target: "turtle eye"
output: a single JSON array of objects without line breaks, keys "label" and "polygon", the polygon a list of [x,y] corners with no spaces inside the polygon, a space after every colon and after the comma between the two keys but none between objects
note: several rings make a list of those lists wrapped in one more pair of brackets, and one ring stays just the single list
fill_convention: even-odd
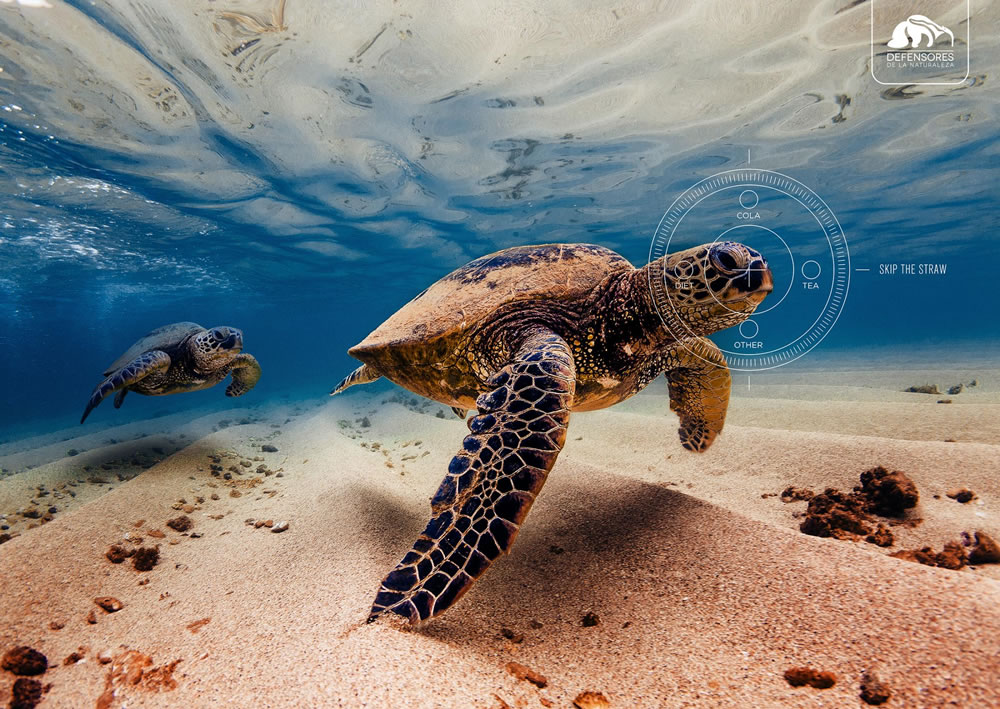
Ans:
[{"label": "turtle eye", "polygon": [[735,274],[741,270],[740,260],[732,247],[725,245],[720,245],[712,249],[710,256],[712,264],[721,272],[727,274]]}]

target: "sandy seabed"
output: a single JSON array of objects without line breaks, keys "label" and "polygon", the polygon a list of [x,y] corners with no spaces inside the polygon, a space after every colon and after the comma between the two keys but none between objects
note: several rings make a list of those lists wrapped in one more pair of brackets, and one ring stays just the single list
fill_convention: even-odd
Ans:
[{"label": "sandy seabed", "polygon": [[[737,380],[727,429],[708,453],[697,455],[681,449],[661,383],[615,409],[573,416],[566,447],[512,547],[453,609],[416,629],[364,621],[379,581],[408,549],[429,518],[429,501],[466,429],[447,408],[398,392],[359,392],[336,398],[128,422],[128,411],[99,410],[122,425],[94,433],[72,429],[0,445],[0,512],[14,537],[0,546],[0,651],[27,644],[48,656],[43,707],[306,707],[570,707],[583,692],[601,693],[611,707],[858,707],[861,677],[872,672],[892,691],[887,707],[1000,706],[1000,564],[947,570],[891,558],[888,553],[959,540],[962,532],[982,531],[1000,540],[1000,370],[964,371],[841,371]],[[878,465],[908,473],[921,493],[905,524],[893,524],[894,547],[808,536],[797,530],[807,502],[781,502],[785,487],[852,490],[861,472]],[[837,682],[829,689],[790,686],[783,673],[799,665],[833,673]],[[136,571],[132,557],[114,565],[105,554],[115,544],[126,550],[159,546],[159,562],[149,571]],[[904,393],[905,385],[969,383],[978,384],[954,396]],[[510,672],[512,661],[544,677],[543,688]],[[0,702],[9,702],[14,675],[0,671]],[[977,497],[963,505],[945,494],[961,486]],[[117,598],[124,608],[109,614],[94,598]],[[183,533],[165,524],[183,514],[194,523]]]}]

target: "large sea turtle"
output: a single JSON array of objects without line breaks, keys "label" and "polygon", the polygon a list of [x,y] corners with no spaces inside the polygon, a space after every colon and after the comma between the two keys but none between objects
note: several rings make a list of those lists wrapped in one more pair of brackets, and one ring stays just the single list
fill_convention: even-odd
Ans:
[{"label": "large sea turtle", "polygon": [[[730,375],[722,352],[704,336],[746,320],[773,287],[771,273],[760,253],[739,243],[719,241],[665,256],[638,270],[611,249],[585,244],[555,244],[512,248],[479,258],[442,278],[395,313],[348,353],[364,363],[330,393],[384,377],[414,392],[454,408],[462,416],[475,405],[479,413],[468,420],[469,431],[432,501],[432,518],[411,549],[381,583],[369,619],[390,611],[415,623],[441,613],[457,601],[495,558],[508,550],[565,441],[570,412],[602,409],[633,396],[661,373],[666,373],[671,407],[680,417],[680,443],[691,451],[704,451],[722,430],[730,392]],[[661,296],[654,301],[652,285]]]},{"label": "large sea turtle", "polygon": [[250,354],[242,353],[243,335],[239,329],[223,326],[208,330],[193,322],[179,322],[155,329],[139,340],[103,372],[105,378],[94,390],[81,419],[82,424],[91,411],[107,396],[113,392],[118,392],[114,401],[115,409],[120,407],[128,391],[157,396],[204,389],[214,386],[232,372],[232,380],[226,390],[226,396],[241,396],[252,389],[260,377],[261,369],[256,359]]}]

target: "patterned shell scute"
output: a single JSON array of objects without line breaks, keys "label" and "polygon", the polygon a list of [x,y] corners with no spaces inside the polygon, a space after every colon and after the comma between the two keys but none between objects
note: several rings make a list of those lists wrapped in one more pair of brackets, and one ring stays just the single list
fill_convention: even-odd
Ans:
[{"label": "patterned shell scute", "polygon": [[586,296],[607,277],[615,272],[633,270],[633,266],[625,258],[606,248],[588,244],[550,244],[546,245],[515,247],[484,256],[471,262],[442,278],[401,308],[354,348],[351,353],[378,350],[396,345],[423,342],[462,332],[488,318],[501,306],[520,300],[551,300],[572,301]]},{"label": "patterned shell scute", "polygon": [[104,371],[104,376],[108,375],[124,366],[144,352],[172,347],[182,341],[185,337],[203,330],[202,326],[192,322],[179,322],[160,327],[148,333],[134,344],[120,357]]}]

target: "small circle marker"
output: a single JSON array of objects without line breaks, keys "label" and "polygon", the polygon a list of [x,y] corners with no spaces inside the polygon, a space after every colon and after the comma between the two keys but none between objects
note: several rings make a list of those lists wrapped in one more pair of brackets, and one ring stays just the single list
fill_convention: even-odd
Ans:
[{"label": "small circle marker", "polygon": [[808,260],[803,263],[801,267],[801,272],[804,279],[809,280],[814,280],[819,277],[822,271],[821,265],[816,260]]},{"label": "small circle marker", "polygon": [[759,332],[759,325],[754,320],[750,319],[741,323],[738,328],[741,336],[745,339],[749,340],[755,338]]},{"label": "small circle marker", "polygon": [[751,209],[757,206],[759,199],[758,194],[753,190],[745,190],[740,194],[739,199],[740,205],[745,209]]}]

